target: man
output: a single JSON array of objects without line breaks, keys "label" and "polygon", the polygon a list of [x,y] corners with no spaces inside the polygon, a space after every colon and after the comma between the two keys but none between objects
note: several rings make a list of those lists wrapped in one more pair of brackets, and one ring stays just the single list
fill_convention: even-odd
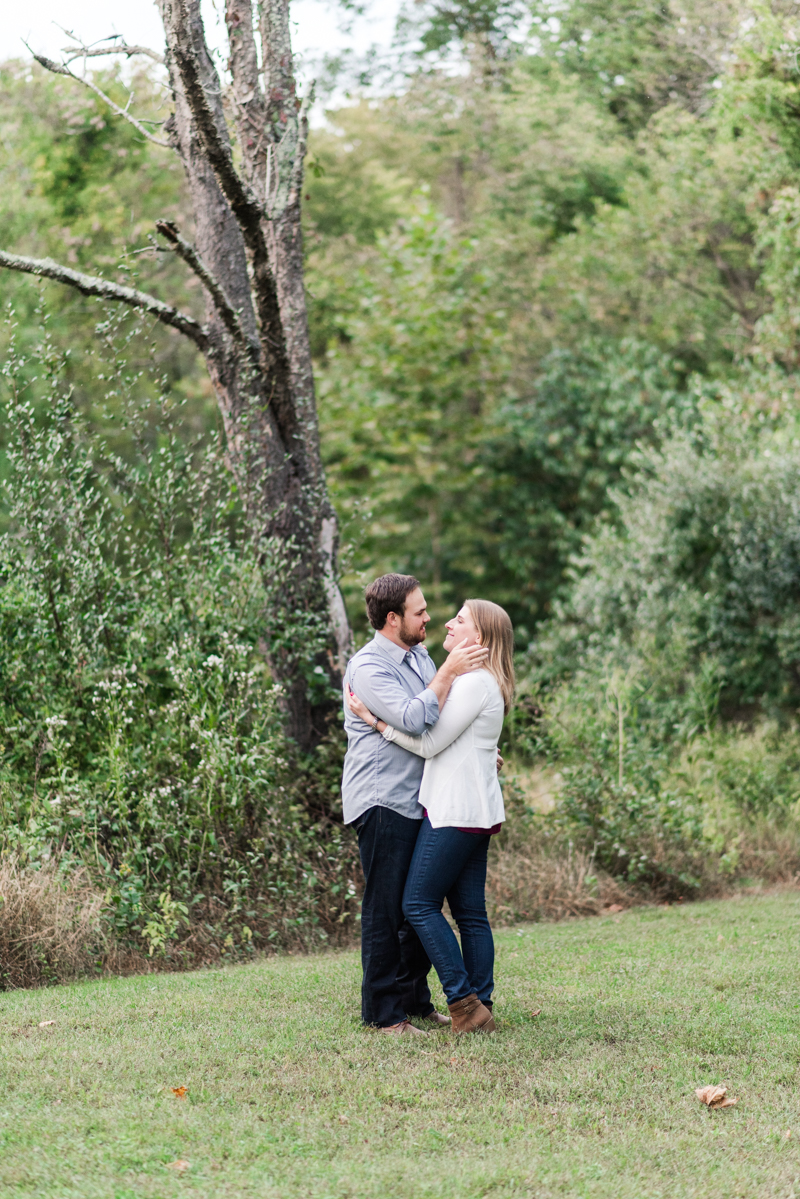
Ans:
[{"label": "man", "polygon": [[[362,910],[362,1020],[383,1033],[424,1035],[409,1022],[409,1016],[418,1016],[435,1026],[449,1024],[449,1019],[435,1011],[427,982],[430,962],[415,932],[402,914],[402,896],[423,813],[418,801],[424,759],[385,739],[353,714],[345,701],[344,709],[348,746],[342,782],[344,821],[356,827],[365,882]],[[481,646],[454,649],[438,673],[423,644],[430,618],[420,585],[413,576],[389,574],[376,579],[365,592],[368,617],[375,631],[374,638],[351,659],[345,675],[344,694],[351,688],[376,717],[412,735],[419,735],[436,723],[455,677],[481,666],[487,651]]]}]

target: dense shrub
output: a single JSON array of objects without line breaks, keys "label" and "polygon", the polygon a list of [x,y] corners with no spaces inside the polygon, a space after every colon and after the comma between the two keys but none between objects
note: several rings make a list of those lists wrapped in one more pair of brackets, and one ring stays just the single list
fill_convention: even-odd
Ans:
[{"label": "dense shrub", "polygon": [[560,670],[581,659],[615,652],[623,662],[638,651],[671,659],[673,672],[696,671],[703,659],[714,658],[724,713],[729,716],[761,710],[794,710],[800,702],[800,430],[792,415],[770,420],[763,412],[753,412],[741,398],[729,395],[727,404],[706,408],[705,418],[691,430],[678,432],[659,450],[642,452],[627,490],[615,496],[620,518],[604,525],[586,541],[575,589],[544,638],[543,655]]},{"label": "dense shrub", "polygon": [[6,364],[3,418],[9,432],[8,531],[0,545],[0,849],[32,867],[50,860],[72,861],[107,889],[106,917],[118,938],[139,943],[162,955],[195,920],[245,949],[256,942],[308,941],[350,914],[352,851],[321,797],[315,762],[301,761],[283,732],[277,694],[259,649],[276,623],[313,657],[318,633],[301,612],[280,612],[282,563],[274,547],[252,535],[214,438],[190,443],[175,430],[180,413],[167,398],[143,411],[126,401],[124,369],[115,376],[116,419],[128,425],[130,453],[115,455],[89,427],[60,386],[60,362],[49,353],[44,339],[37,378],[11,354]]},{"label": "dense shrub", "polygon": [[556,765],[563,782],[555,819],[615,875],[669,894],[697,893],[745,871],[757,870],[765,825],[783,842],[784,873],[798,868],[800,734],[794,720],[800,696],[800,466],[794,416],[763,411],[752,395],[737,396],[728,390],[691,431],[677,431],[660,450],[641,454],[638,473],[615,498],[619,517],[587,539],[572,595],[530,653],[527,692],[514,719],[516,744]]},{"label": "dense shrub", "polygon": [[554,811],[532,818],[544,837],[566,844],[570,840],[592,855],[598,867],[645,892],[675,899],[719,892],[741,877],[791,879],[800,869],[800,728],[761,720],[752,729],[718,722],[704,679],[684,680],[695,693],[686,697],[684,719],[667,732],[656,692],[662,679],[642,661],[626,673],[607,662],[605,670],[581,670],[545,694],[538,719],[517,733],[517,746],[526,748],[558,772]]}]

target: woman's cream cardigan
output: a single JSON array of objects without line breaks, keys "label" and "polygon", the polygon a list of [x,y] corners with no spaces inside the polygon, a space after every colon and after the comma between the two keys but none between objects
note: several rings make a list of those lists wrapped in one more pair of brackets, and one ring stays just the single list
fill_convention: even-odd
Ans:
[{"label": "woman's cream cardigan", "polygon": [[435,829],[446,826],[488,828],[505,820],[503,800],[497,774],[497,746],[503,722],[504,708],[501,692],[493,674],[484,669],[459,676],[454,682],[438,722],[421,736],[415,737],[389,727],[382,734],[386,740],[392,741],[426,759],[419,799]]}]

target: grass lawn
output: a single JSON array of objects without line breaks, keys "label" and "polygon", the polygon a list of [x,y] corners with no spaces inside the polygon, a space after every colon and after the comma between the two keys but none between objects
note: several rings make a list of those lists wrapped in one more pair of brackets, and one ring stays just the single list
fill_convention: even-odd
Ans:
[{"label": "grass lawn", "polygon": [[[800,1017],[799,894],[787,893],[501,931],[497,939],[496,1036],[455,1041],[445,1032],[420,1040],[385,1038],[360,1030],[358,1019],[359,964],[356,953],[284,958],[188,975],[151,976],[0,995],[0,1196],[129,1199],[162,1196],[400,1199],[532,1196],[653,1197],[800,1196]],[[723,1081],[740,1102],[729,1110],[707,1111],[694,1096],[696,1086]],[[179,1085],[189,1088],[183,1100],[171,1093]]]}]

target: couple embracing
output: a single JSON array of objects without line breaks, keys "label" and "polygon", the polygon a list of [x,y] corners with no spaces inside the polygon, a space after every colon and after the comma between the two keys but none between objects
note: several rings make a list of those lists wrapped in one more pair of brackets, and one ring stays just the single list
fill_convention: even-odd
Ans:
[{"label": "couple embracing", "polygon": [[[389,573],[374,581],[365,592],[368,617],[376,634],[349,662],[344,681],[345,721],[348,743],[342,783],[344,820],[356,828],[365,883],[362,907],[362,1017],[364,1024],[383,1033],[425,1035],[409,1021],[412,1016],[433,1028],[449,1025],[458,1033],[495,1031],[492,1010],[494,943],[484,904],[488,844],[505,819],[498,777],[498,738],[513,695],[513,629],[505,610],[488,601],[469,600],[446,625],[447,660],[438,672],[424,647],[429,616],[421,587],[414,577]],[[434,964],[447,1000],[449,1018],[435,1011],[426,977]],[[442,910],[445,897],[460,933],[461,948]]]}]

